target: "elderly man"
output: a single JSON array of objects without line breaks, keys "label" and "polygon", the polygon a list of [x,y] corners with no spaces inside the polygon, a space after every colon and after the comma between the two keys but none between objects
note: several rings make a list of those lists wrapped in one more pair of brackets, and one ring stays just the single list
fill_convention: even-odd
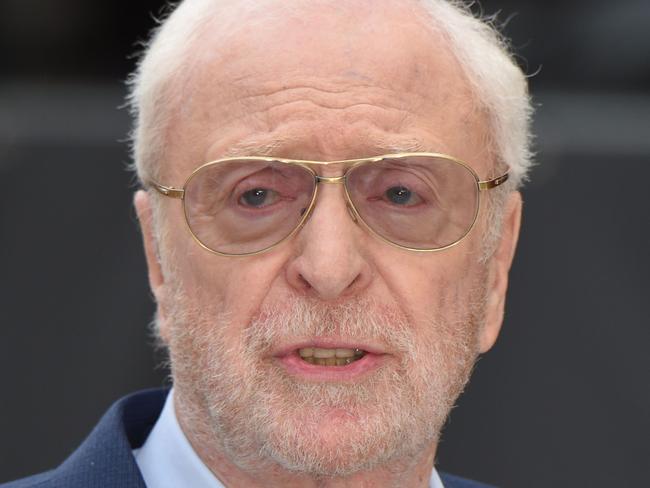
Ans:
[{"label": "elderly man", "polygon": [[517,189],[529,165],[529,100],[524,77],[491,27],[473,17],[464,6],[440,0],[185,0],[156,31],[131,82],[131,101],[136,120],[134,135],[135,167],[144,187],[134,197],[142,228],[151,286],[157,302],[156,331],[169,353],[174,389],[139,393],[117,403],[73,456],[55,470],[8,486],[230,487],[323,486],[460,487],[485,486],[435,471],[434,462],[441,429],[477,358],[494,344],[502,322],[507,282],[519,230],[521,200]]}]

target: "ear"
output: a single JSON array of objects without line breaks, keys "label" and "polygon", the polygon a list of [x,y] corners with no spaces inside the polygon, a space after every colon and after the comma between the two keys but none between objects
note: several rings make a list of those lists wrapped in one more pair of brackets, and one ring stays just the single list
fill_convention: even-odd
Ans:
[{"label": "ear", "polygon": [[138,190],[134,196],[134,205],[136,210],[142,233],[145,254],[148,270],[148,277],[151,290],[157,303],[157,319],[159,327],[159,332],[166,343],[164,332],[165,316],[163,302],[164,304],[164,277],[159,259],[158,246],[154,229],[153,214],[150,194],[143,190]]},{"label": "ear", "polygon": [[508,197],[504,211],[500,238],[494,253],[488,264],[488,281],[486,314],[484,327],[481,332],[480,341],[480,352],[483,353],[489,350],[494,344],[498,336],[503,320],[506,295],[508,283],[508,275],[513,259],[519,235],[522,209],[522,201],[520,192],[512,192]]}]

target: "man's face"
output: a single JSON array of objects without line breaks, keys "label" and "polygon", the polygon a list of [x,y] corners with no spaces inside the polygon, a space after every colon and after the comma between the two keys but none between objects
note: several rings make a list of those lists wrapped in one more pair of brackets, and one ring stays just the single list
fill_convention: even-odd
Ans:
[{"label": "man's face", "polygon": [[[195,444],[211,445],[242,466],[258,466],[265,460],[295,471],[322,475],[349,474],[384,462],[409,459],[422,452],[432,457],[440,428],[467,379],[477,354],[491,346],[501,323],[486,305],[493,291],[493,269],[480,263],[483,219],[460,245],[439,253],[415,253],[392,247],[371,235],[349,217],[341,185],[324,185],[309,221],[294,238],[259,256],[236,258],[213,255],[200,248],[185,229],[181,205],[172,200],[162,202],[161,268],[149,252],[150,275],[159,306],[161,335],[169,347],[181,424]],[[442,39],[415,21],[410,13],[388,6],[375,9],[370,1],[366,7],[299,9],[262,22],[241,21],[242,29],[223,38],[207,35],[192,62],[194,72],[184,89],[185,99],[171,125],[163,183],[179,186],[198,164],[229,155],[258,155],[262,152],[295,159],[340,160],[408,150],[443,152],[469,162],[481,177],[487,177],[492,162],[486,143],[486,120],[476,106],[460,69]],[[317,366],[301,360],[298,350],[315,347],[327,356],[332,349],[361,350],[366,356],[346,366]],[[142,216],[149,204],[143,199],[138,205]],[[145,239],[155,239],[145,228]]]}]

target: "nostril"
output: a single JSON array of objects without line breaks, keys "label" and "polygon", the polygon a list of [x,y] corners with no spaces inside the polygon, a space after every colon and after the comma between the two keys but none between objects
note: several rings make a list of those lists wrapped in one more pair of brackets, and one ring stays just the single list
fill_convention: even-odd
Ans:
[{"label": "nostril", "polygon": [[352,280],[348,286],[348,288],[352,288],[355,285],[360,281],[360,276],[358,273],[357,276]]},{"label": "nostril", "polygon": [[308,290],[312,288],[312,286],[306,278],[301,274],[298,277],[305,290]]}]

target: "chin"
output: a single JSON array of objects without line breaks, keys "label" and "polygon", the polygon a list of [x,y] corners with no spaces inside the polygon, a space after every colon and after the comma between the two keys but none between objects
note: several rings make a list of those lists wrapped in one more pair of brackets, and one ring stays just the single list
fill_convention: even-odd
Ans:
[{"label": "chin", "polygon": [[345,315],[339,314],[335,317],[347,317],[346,322],[337,326],[350,337],[375,338],[376,343],[391,345],[396,358],[350,381],[305,381],[289,373],[274,360],[269,360],[269,344],[287,342],[290,337],[325,337],[336,311],[317,306],[306,315],[298,305],[295,313],[282,312],[247,327],[241,346],[236,347],[227,341],[228,320],[203,311],[181,317],[170,348],[174,380],[185,394],[189,420],[205,448],[223,455],[240,468],[256,471],[262,466],[273,467],[317,477],[344,477],[381,465],[402,466],[412,463],[437,440],[448,413],[469,376],[474,359],[474,323],[467,319],[451,326],[433,322],[423,329],[431,334],[418,336],[416,325],[399,322],[399,315],[376,313],[361,304]]},{"label": "chin", "polygon": [[261,443],[260,453],[273,463],[289,471],[319,477],[338,477],[349,476],[387,462],[412,459],[424,446],[435,440],[437,430],[430,420],[406,415],[402,398],[374,392],[374,399],[359,393],[359,386],[348,388],[337,386],[315,388],[311,385],[300,393],[294,390],[290,396],[284,396],[276,404],[268,404],[266,419],[258,423]]},{"label": "chin", "polygon": [[[368,444],[371,438],[361,425],[339,420],[326,420],[316,429],[304,428],[300,423],[284,431],[278,436],[271,436],[263,451],[270,459],[283,468],[293,472],[322,477],[347,476],[369,469],[376,465],[385,463],[388,457],[394,456],[396,450],[383,442]],[[386,455],[390,452],[391,456]]]}]

